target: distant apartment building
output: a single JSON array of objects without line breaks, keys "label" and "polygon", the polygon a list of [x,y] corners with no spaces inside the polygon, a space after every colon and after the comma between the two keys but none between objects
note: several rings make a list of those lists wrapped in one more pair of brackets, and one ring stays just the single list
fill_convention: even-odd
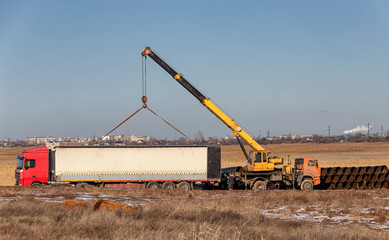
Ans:
[{"label": "distant apartment building", "polygon": [[[49,143],[55,142],[68,143],[78,143],[84,145],[92,145],[98,143],[101,139],[100,139],[96,137],[91,137],[87,138],[79,137],[71,138],[73,137],[52,137],[48,136],[50,137],[27,137],[26,140],[26,144],[31,146],[38,145],[45,145]],[[133,135],[129,136],[119,135],[116,135],[112,136],[107,136],[101,141],[106,143],[110,142],[117,143],[143,143],[152,140],[152,137],[148,136],[137,136]]]}]

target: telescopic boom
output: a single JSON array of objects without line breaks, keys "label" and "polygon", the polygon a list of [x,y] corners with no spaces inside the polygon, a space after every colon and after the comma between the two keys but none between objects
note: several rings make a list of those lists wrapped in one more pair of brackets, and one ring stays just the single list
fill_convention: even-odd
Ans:
[{"label": "telescopic boom", "polygon": [[[267,152],[263,147],[259,144],[245,131],[241,127],[219,108],[208,98],[205,96],[185,79],[182,74],[178,73],[158,56],[157,54],[150,49],[150,47],[146,47],[142,53],[142,55],[146,57],[148,56],[152,59],[159,65],[167,72],[180,84],[187,90],[195,97],[199,100],[202,105],[203,105],[209,110],[218,118],[228,127],[233,131],[234,136],[241,139],[247,143],[254,151]],[[247,158],[247,154],[245,152],[246,156]]]}]

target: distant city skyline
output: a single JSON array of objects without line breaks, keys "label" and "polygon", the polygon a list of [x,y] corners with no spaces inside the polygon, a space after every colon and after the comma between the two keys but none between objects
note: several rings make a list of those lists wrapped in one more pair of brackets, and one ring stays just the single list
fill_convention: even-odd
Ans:
[{"label": "distant city skyline", "polygon": [[[110,2],[98,1],[6,1],[0,1],[0,131],[0,138],[24,139],[35,136],[37,131],[41,136],[101,137],[141,106],[141,51],[148,45],[208,97],[214,101],[254,137],[266,135],[268,130],[274,136],[285,134],[327,134],[330,125],[332,134],[338,135],[362,125],[374,124],[373,133],[389,130],[389,114],[387,110],[389,78],[389,1],[326,1],[322,2],[302,1],[206,1],[202,2],[160,1],[135,2],[121,1]],[[205,137],[233,135],[229,129],[215,117],[149,58],[147,65],[149,106],[191,138],[200,130]],[[171,128],[148,112],[142,111],[112,134],[132,134],[140,136],[153,136],[160,139],[179,137]]]}]

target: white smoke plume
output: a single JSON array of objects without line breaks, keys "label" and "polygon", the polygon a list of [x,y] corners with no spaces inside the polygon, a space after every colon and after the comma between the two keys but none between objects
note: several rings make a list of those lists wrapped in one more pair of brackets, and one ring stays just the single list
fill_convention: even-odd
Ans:
[{"label": "white smoke plume", "polygon": [[359,125],[355,128],[350,130],[347,130],[342,133],[346,134],[350,134],[363,133],[367,133],[370,128],[371,130],[374,126],[374,123],[369,126],[370,127],[363,125]]}]

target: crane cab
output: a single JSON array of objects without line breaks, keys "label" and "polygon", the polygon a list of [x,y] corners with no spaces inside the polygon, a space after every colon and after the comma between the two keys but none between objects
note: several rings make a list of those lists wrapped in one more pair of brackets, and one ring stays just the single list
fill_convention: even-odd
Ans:
[{"label": "crane cab", "polygon": [[266,151],[251,151],[249,155],[248,160],[247,167],[249,171],[274,171],[274,162],[270,161],[270,160],[268,157],[268,152]]}]

